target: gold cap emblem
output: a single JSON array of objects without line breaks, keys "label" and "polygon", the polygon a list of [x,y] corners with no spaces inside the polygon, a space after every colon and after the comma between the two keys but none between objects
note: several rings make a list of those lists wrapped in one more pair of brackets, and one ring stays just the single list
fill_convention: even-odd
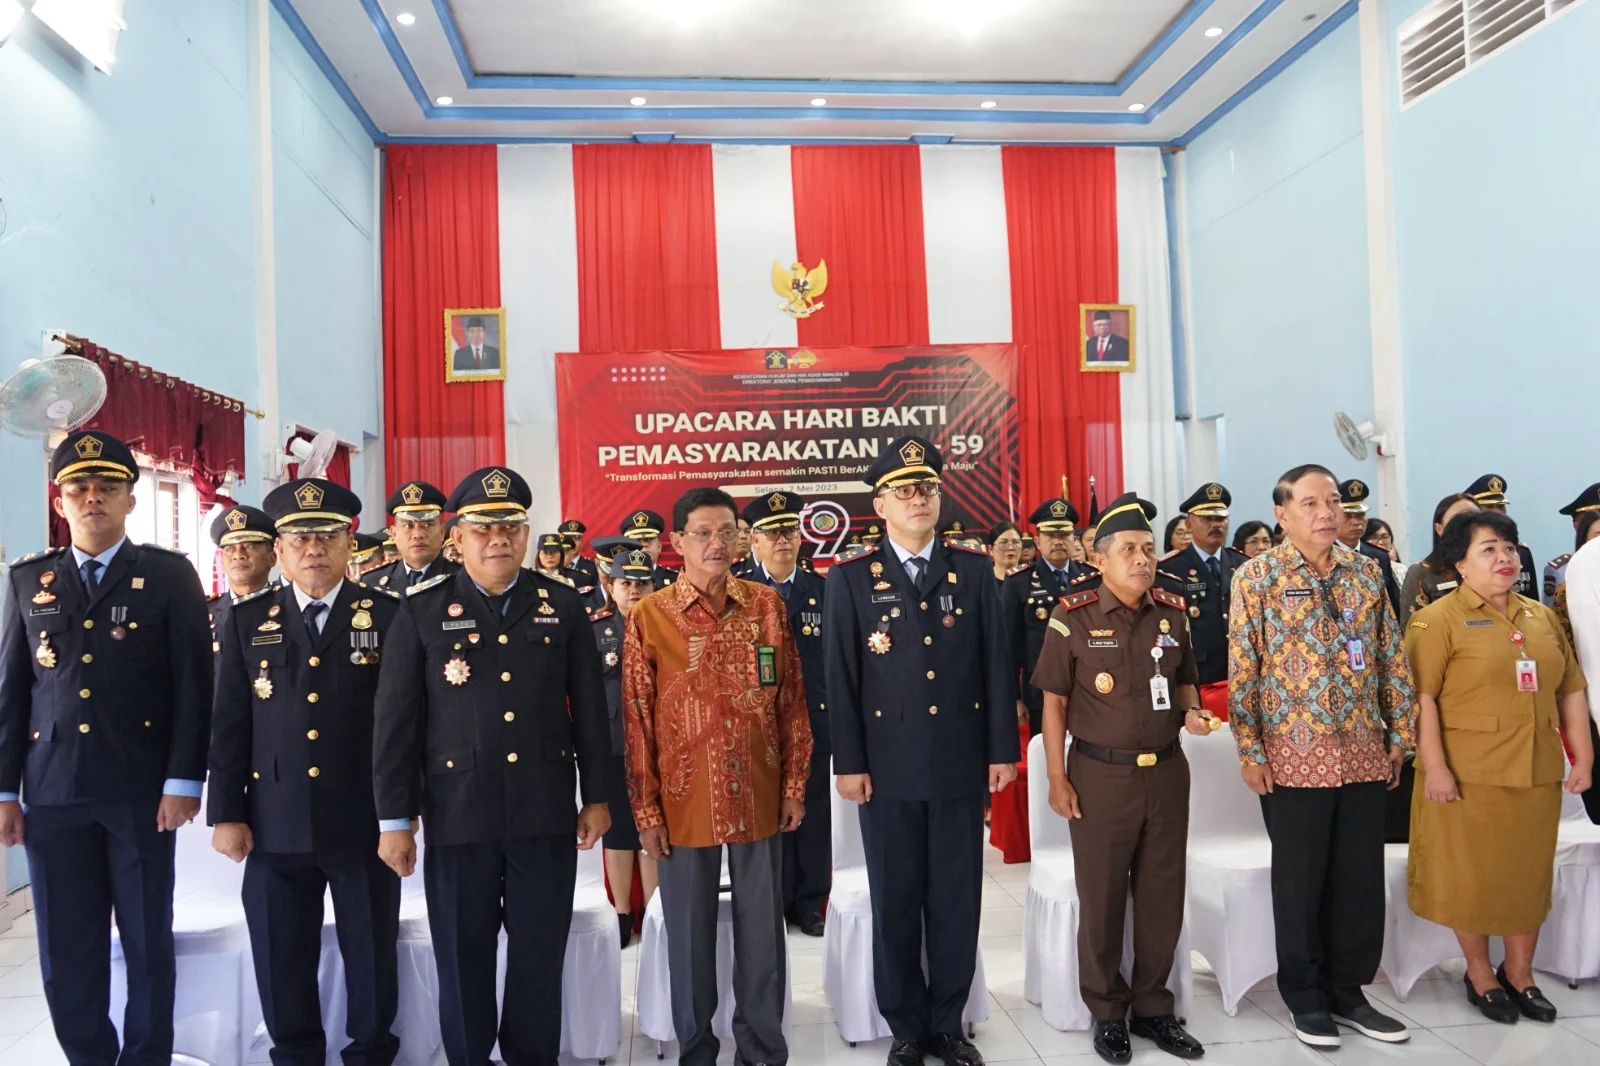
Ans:
[{"label": "gold cap emblem", "polygon": [[104,444],[101,439],[92,435],[85,435],[75,445],[75,451],[80,459],[96,459],[102,455]]},{"label": "gold cap emblem", "polygon": [[1353,499],[1362,499],[1367,493],[1367,489],[1363,482],[1357,481],[1350,482],[1350,494]]},{"label": "gold cap emblem", "polygon": [[1505,483],[1497,476],[1489,478],[1488,485],[1490,492],[1495,493],[1503,493],[1505,488]]},{"label": "gold cap emblem", "polygon": [[1217,483],[1210,483],[1206,488],[1205,494],[1207,499],[1213,501],[1221,501],[1223,494],[1223,487]]},{"label": "gold cap emblem", "polygon": [[921,465],[925,458],[925,448],[915,440],[909,440],[899,450],[900,457],[905,464],[909,466]]},{"label": "gold cap emblem", "polygon": [[296,502],[305,510],[316,510],[322,506],[325,495],[324,490],[314,484],[308,482],[295,491]]},{"label": "gold cap emblem", "polygon": [[643,511],[634,513],[630,521],[632,526],[636,528],[647,528],[649,525],[649,517]]},{"label": "gold cap emblem", "polygon": [[1050,514],[1055,518],[1064,518],[1067,513],[1067,506],[1065,502],[1061,500],[1057,500],[1050,505]]},{"label": "gold cap emblem", "polygon": [[230,531],[239,531],[245,529],[248,520],[246,515],[238,509],[233,509],[225,517],[225,524]]},{"label": "gold cap emblem", "polygon": [[402,489],[401,494],[404,504],[412,506],[419,505],[422,501],[424,493],[422,488],[414,483],[410,483]]},{"label": "gold cap emblem", "polygon": [[487,497],[492,498],[504,498],[508,496],[511,485],[511,479],[505,474],[497,469],[492,471],[482,479],[481,483]]},{"label": "gold cap emblem", "polygon": [[767,502],[770,510],[776,512],[787,510],[788,501],[786,495],[781,492],[774,492],[769,497]]}]

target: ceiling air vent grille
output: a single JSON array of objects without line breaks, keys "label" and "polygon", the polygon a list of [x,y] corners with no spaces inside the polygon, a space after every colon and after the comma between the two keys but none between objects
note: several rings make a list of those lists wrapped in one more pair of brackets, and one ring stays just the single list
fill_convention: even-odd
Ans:
[{"label": "ceiling air vent grille", "polygon": [[1403,109],[1484,61],[1517,40],[1586,0],[1436,0],[1400,25],[1397,35],[1398,78],[1401,104]]}]

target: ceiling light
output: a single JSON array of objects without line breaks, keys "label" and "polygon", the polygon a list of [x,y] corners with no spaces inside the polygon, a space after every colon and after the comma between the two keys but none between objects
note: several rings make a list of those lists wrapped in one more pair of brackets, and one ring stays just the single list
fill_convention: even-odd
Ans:
[{"label": "ceiling light", "polygon": [[36,0],[31,9],[33,14],[100,71],[109,74],[115,61],[115,54],[120,32],[127,27],[121,18],[124,0]]},{"label": "ceiling light", "polygon": [[1215,38],[1221,36],[1224,32],[1223,28],[1214,26],[1204,30],[1204,36],[1208,38]]},{"label": "ceiling light", "polygon": [[1145,109],[1146,105],[1142,103],[1135,103],[1128,105],[1128,110],[1132,112],[1141,112]]},{"label": "ceiling light", "polygon": [[826,105],[827,101],[825,98],[817,97],[819,98],[813,98],[810,102],[813,107],[821,107]]},{"label": "ceiling light", "polygon": [[416,15],[409,13],[401,13],[396,16],[396,22],[402,26],[412,26],[416,21]]},{"label": "ceiling light", "polygon": [[983,109],[994,109],[997,105],[996,101],[989,100],[981,102],[980,107]]},{"label": "ceiling light", "polygon": [[1007,14],[1018,5],[1018,0],[984,0],[983,4],[971,0],[925,0],[926,5],[931,8],[935,15],[952,24],[965,36],[972,37],[980,33],[986,25]]},{"label": "ceiling light", "polygon": [[646,102],[646,98],[639,96],[635,96],[630,99],[630,104],[634,106],[643,106]]},{"label": "ceiling light", "polygon": [[14,0],[0,0],[0,42],[4,42],[14,30],[21,20],[25,12],[21,4]]},{"label": "ceiling light", "polygon": [[436,98],[435,103],[439,106],[449,106],[454,103],[453,98],[447,95],[443,95]]}]

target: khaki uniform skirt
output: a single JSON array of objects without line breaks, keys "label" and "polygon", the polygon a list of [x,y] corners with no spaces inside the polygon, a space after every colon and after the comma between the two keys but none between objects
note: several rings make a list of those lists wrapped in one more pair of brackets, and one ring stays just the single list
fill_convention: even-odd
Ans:
[{"label": "khaki uniform skirt", "polygon": [[1426,799],[1426,774],[1418,762],[1412,804],[1408,872],[1408,903],[1415,914],[1456,931],[1481,935],[1504,936],[1538,931],[1550,910],[1554,860],[1562,803],[1560,782],[1524,788],[1457,782],[1461,800],[1445,804]]}]

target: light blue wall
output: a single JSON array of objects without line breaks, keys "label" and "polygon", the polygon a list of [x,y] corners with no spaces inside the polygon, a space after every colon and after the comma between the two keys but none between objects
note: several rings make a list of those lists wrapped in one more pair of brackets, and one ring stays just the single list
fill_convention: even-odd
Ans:
[{"label": "light blue wall", "polygon": [[1232,491],[1235,524],[1253,517],[1272,521],[1270,493],[1278,474],[1298,463],[1319,461],[1344,476],[1374,482],[1375,462],[1357,463],[1338,445],[1330,425],[1334,410],[1369,418],[1372,407],[1358,36],[1352,18],[1194,141],[1186,153],[1186,200],[1193,349],[1190,353],[1198,418],[1224,415],[1219,477]]},{"label": "light blue wall", "polygon": [[[257,371],[245,0],[128,0],[114,75],[96,73],[38,25],[26,26],[0,53],[0,373],[38,354],[41,329],[65,328],[183,378],[254,403],[260,392]],[[348,441],[376,432],[380,414],[374,311],[374,145],[274,12],[271,37],[280,399],[281,419],[334,429]],[[42,545],[46,515],[41,444],[0,433],[0,539],[11,557]],[[240,499],[256,501],[264,426],[246,417],[248,478]],[[7,856],[8,888],[26,878],[17,854]],[[359,490],[364,473],[358,456],[351,475]]]},{"label": "light blue wall", "polygon": [[[1600,211],[1593,178],[1600,169],[1600,2],[1577,7],[1395,117],[1395,166],[1410,488],[1414,537],[1423,534],[1436,499],[1488,471],[1498,472],[1510,482],[1511,512],[1539,562],[1572,549],[1571,521],[1556,512],[1588,484],[1600,480],[1600,453],[1594,446],[1600,362]],[[1390,8],[1396,25],[1423,6],[1422,0],[1397,0]]]}]

